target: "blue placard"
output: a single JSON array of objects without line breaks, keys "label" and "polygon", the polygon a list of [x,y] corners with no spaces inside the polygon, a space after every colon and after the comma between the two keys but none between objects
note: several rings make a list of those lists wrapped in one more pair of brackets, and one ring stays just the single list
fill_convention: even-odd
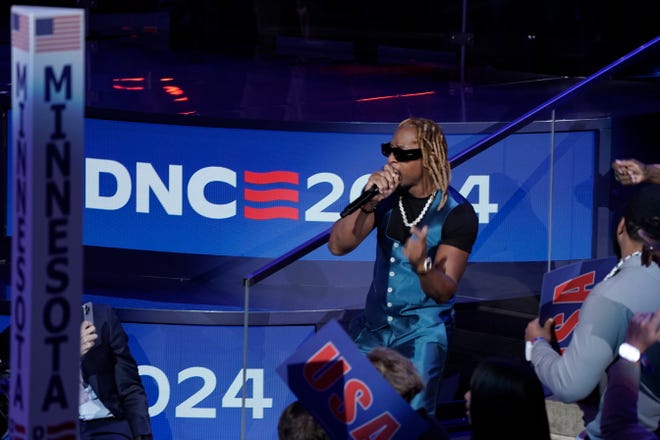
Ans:
[{"label": "blue placard", "polygon": [[333,439],[344,439],[365,440],[375,438],[380,440],[399,439],[415,439],[428,428],[428,423],[401,397],[358,349],[336,321],[331,321],[298,348],[298,350],[276,369],[309,412],[315,416]]},{"label": "blue placard", "polygon": [[540,324],[545,323],[549,318],[553,318],[555,334],[560,351],[563,352],[568,346],[571,340],[573,331],[579,320],[581,306],[595,285],[604,279],[617,262],[615,257],[604,258],[580,262],[561,267],[545,274],[543,280],[540,301]]}]

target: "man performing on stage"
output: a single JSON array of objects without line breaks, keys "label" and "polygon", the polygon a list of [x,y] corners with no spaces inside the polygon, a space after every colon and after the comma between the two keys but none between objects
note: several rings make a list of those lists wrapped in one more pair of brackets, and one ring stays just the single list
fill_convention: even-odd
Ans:
[{"label": "man performing on stage", "polygon": [[382,145],[382,153],[388,160],[381,170],[371,174],[365,188],[378,187],[378,193],[362,207],[334,223],[329,241],[329,250],[336,255],[344,255],[357,247],[373,229],[377,229],[377,248],[373,279],[367,298],[364,314],[352,322],[349,330],[360,350],[366,353],[375,347],[384,346],[395,349],[410,359],[423,377],[426,387],[411,403],[414,408],[423,408],[431,415],[435,414],[436,402],[448,349],[448,341],[453,322],[454,295],[464,271],[478,231],[478,221],[473,208],[458,192],[449,186],[451,175],[444,132],[436,122],[421,118],[409,118],[400,123],[391,141]]}]

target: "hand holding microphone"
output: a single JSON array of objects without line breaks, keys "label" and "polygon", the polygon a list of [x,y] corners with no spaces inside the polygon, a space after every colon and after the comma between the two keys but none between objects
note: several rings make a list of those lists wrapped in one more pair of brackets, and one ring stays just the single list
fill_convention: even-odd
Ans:
[{"label": "hand holding microphone", "polygon": [[400,182],[400,173],[388,162],[381,171],[374,172],[369,178],[365,186],[365,190],[340,213],[341,218],[348,216],[360,208],[365,212],[373,212],[377,203],[392,194],[396,189]]}]

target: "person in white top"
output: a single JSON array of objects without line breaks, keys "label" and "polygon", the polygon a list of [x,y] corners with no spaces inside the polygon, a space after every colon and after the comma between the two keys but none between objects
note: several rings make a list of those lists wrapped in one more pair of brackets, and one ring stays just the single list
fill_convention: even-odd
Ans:
[{"label": "person in white top", "polygon": [[[618,271],[595,286],[580,309],[579,322],[574,331],[570,344],[562,356],[551,347],[553,321],[549,320],[541,325],[537,318],[529,323],[525,332],[525,339],[532,342],[531,361],[541,382],[551,390],[557,398],[565,402],[575,402],[585,398],[599,385],[604,389],[606,368],[615,360],[619,346],[624,341],[628,324],[635,313],[652,312],[660,308],[660,267],[645,251],[645,241],[640,232],[647,238],[655,241],[660,240],[660,185],[649,185],[642,188],[636,193],[617,226],[616,233],[622,256]],[[655,430],[660,419],[660,376],[642,372],[638,406],[639,419],[648,429]],[[601,438],[600,419],[599,413],[587,426],[586,433],[591,440]],[[654,364],[660,366],[660,343],[648,350],[647,355]]]}]

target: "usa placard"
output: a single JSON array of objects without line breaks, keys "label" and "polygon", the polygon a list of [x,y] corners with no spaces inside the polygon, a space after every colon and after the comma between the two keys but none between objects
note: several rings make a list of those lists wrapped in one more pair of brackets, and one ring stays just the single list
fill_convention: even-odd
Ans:
[{"label": "usa placard", "polygon": [[359,350],[337,322],[332,320],[299,347],[297,351],[278,367],[278,372],[308,411],[314,415],[333,439],[367,440],[414,439],[428,429],[428,424],[392,387]]},{"label": "usa placard", "polygon": [[543,323],[553,317],[555,334],[560,351],[563,352],[569,344],[575,327],[579,321],[580,311],[582,304],[596,284],[604,279],[617,262],[615,256],[580,262],[561,267],[545,274],[543,279],[540,302],[540,322]]}]

